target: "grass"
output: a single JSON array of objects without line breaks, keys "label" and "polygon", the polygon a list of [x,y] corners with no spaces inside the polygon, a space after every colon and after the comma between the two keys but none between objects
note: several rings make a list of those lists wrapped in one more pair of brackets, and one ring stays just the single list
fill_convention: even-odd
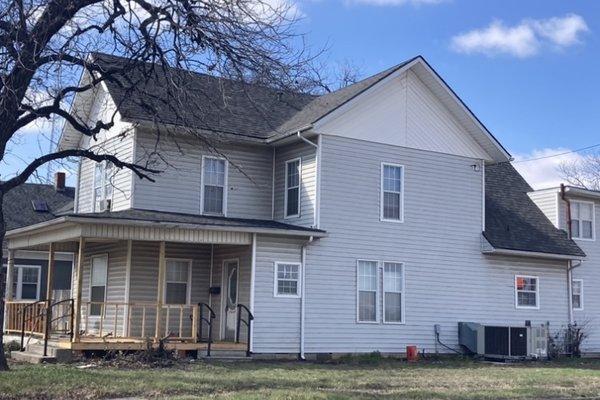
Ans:
[{"label": "grass", "polygon": [[338,364],[325,364],[290,362],[262,362],[227,364],[198,362],[188,365],[162,369],[119,369],[108,367],[81,369],[74,365],[31,365],[13,364],[10,372],[0,374],[0,399],[94,399],[127,397],[191,399],[202,398],[229,399],[406,399],[479,399],[566,398],[597,397],[600,393],[600,360],[573,360],[560,362],[501,365],[459,360],[437,362],[429,361],[413,364],[391,360],[368,360],[364,362],[348,360]]}]

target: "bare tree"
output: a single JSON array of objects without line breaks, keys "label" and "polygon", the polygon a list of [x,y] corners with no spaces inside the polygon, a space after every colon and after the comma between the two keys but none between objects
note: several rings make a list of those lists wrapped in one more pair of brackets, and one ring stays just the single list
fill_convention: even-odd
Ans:
[{"label": "bare tree", "polygon": [[562,162],[558,168],[561,174],[562,178],[566,180],[569,184],[593,190],[600,190],[600,152],[592,152],[594,153],[587,154],[575,160]]},{"label": "bare tree", "polygon": [[[160,82],[160,96],[151,91],[136,97],[146,99],[139,106],[152,116],[159,136],[167,134],[164,127],[173,121],[161,121],[161,112],[165,107],[177,111],[190,101],[186,75],[192,73],[228,74],[242,81],[253,75],[275,87],[288,87],[305,80],[310,71],[306,66],[311,59],[304,48],[297,46],[300,41],[294,29],[295,17],[293,7],[269,0],[0,0],[0,161],[4,160],[23,129],[45,119],[60,118],[71,128],[94,141],[105,131],[115,127],[115,114],[97,121],[88,121],[70,108],[74,97],[95,90],[102,83],[116,84],[124,91],[144,91],[151,82]],[[150,166],[123,161],[100,146],[83,149],[57,149],[30,160],[24,169],[0,183],[0,243],[5,239],[5,225],[2,210],[3,196],[33,176],[38,168],[49,162],[74,158],[86,158],[97,162],[110,161],[119,169],[129,169],[140,179],[152,179],[152,174],[158,172]],[[0,327],[3,323],[6,277],[3,271],[0,280]],[[118,62],[95,56],[95,52],[118,54],[122,59]],[[0,329],[0,370],[8,369],[2,345],[2,333]],[[193,130],[196,139],[210,145],[211,138]],[[185,126],[185,116],[181,116],[180,126]],[[195,93],[193,100],[198,101],[200,94]]]}]

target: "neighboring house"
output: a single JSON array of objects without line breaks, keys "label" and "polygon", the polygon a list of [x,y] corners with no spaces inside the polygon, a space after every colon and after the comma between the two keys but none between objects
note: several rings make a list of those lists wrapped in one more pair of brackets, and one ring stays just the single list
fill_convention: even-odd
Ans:
[{"label": "neighboring house", "polygon": [[[6,194],[3,202],[4,218],[7,231],[47,221],[55,218],[62,213],[72,212],[75,193],[75,188],[65,186],[65,174],[60,172],[55,175],[55,181],[54,185],[26,183],[17,187]],[[14,259],[13,274],[7,278],[7,291],[8,297],[16,301],[34,301],[47,300],[47,278],[48,252],[39,248],[26,250],[15,250],[13,255]],[[53,299],[70,297],[72,267],[73,263],[73,254],[69,252],[57,252],[55,266],[53,288],[54,292]],[[7,243],[2,243],[3,251],[2,265],[5,269],[8,255]]]},{"label": "neighboring house", "polygon": [[[116,110],[115,127],[92,142],[67,126],[59,142],[61,149],[96,147],[137,163],[146,163],[162,171],[152,183],[104,162],[81,161],[74,213],[8,232],[9,247],[21,250],[53,244],[78,253],[73,291],[76,302],[74,349],[105,349],[109,342],[117,348],[143,348],[146,340],[171,336],[170,346],[180,349],[202,349],[197,336],[206,336],[208,308],[214,309],[213,339],[250,341],[251,352],[295,354],[382,352],[402,353],[409,344],[429,352],[448,352],[436,340],[435,330],[444,344],[458,349],[458,321],[520,326],[548,324],[553,332],[569,324],[568,266],[586,257],[584,251],[538,209],[527,193],[532,190],[510,164],[510,155],[421,56],[414,58],[341,90],[318,97],[289,93],[181,71],[187,83],[187,108],[165,106],[160,121],[173,127],[182,126],[181,133],[157,136],[153,116],[144,105],[167,90],[160,81],[143,82],[147,96],[135,96],[123,89],[125,83],[105,82],[92,94],[79,94],[73,106],[81,119],[93,121]],[[200,131],[217,141],[219,153],[188,133],[189,129]],[[244,305],[254,316],[251,333],[236,318],[248,318]],[[112,56],[93,55],[107,64],[123,62]]]}]

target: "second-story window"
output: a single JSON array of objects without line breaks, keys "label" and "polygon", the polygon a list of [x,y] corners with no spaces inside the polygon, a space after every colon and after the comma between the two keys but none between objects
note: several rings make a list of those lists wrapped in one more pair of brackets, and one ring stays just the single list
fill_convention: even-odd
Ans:
[{"label": "second-story window", "polygon": [[589,240],[594,239],[594,220],[593,216],[594,210],[594,204],[590,202],[585,202],[571,201],[571,233],[573,238],[582,239],[587,239]]},{"label": "second-story window", "polygon": [[114,172],[114,166],[112,162],[106,161],[96,163],[95,167],[94,182],[94,211],[98,212],[105,211],[110,211],[110,203],[113,193],[113,188],[111,180]]},{"label": "second-story window", "polygon": [[380,219],[383,221],[403,222],[403,166],[394,164],[383,163],[381,169],[381,212]]},{"label": "second-story window", "polygon": [[300,182],[301,160],[302,159],[298,158],[286,162],[285,167],[286,171],[285,180],[285,218],[294,217],[298,217],[300,213]]},{"label": "second-story window", "polygon": [[204,214],[226,215],[226,206],[227,164],[225,159],[212,157],[203,157],[202,176],[202,210]]}]

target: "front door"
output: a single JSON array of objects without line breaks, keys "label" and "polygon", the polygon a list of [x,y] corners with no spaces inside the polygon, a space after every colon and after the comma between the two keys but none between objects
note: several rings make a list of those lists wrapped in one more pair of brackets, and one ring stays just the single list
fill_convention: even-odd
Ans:
[{"label": "front door", "polygon": [[225,323],[224,330],[224,339],[231,341],[235,340],[237,320],[238,288],[239,266],[237,260],[224,261],[224,276],[225,280],[224,291],[225,302],[224,300],[223,318]]}]

